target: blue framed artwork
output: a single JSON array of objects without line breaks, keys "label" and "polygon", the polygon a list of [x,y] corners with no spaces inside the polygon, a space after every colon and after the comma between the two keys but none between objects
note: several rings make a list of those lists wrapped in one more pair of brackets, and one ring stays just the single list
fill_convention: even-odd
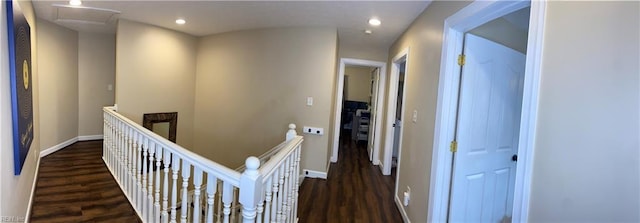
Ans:
[{"label": "blue framed artwork", "polygon": [[34,134],[32,97],[31,48],[30,27],[17,1],[6,1],[9,55],[12,115],[12,122],[14,153],[14,174],[19,175],[33,140]]}]

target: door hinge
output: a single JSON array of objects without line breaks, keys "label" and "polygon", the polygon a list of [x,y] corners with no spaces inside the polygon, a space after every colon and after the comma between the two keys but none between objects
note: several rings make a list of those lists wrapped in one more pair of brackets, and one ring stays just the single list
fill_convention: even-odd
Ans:
[{"label": "door hinge", "polygon": [[463,66],[465,63],[465,56],[464,54],[460,54],[458,57],[458,65]]},{"label": "door hinge", "polygon": [[453,153],[457,152],[457,143],[454,139],[452,142],[451,140],[450,147],[450,151]]}]

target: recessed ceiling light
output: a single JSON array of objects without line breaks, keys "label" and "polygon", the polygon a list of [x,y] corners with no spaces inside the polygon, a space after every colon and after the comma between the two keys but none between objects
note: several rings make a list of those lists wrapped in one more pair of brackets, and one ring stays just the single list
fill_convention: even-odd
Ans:
[{"label": "recessed ceiling light", "polygon": [[381,21],[379,19],[373,18],[368,21],[370,25],[377,26],[381,25]]},{"label": "recessed ceiling light", "polygon": [[372,34],[372,30],[365,30],[364,32],[367,34]]},{"label": "recessed ceiling light", "polygon": [[82,2],[81,0],[70,0],[69,3],[69,5],[75,6],[79,6],[83,3]]},{"label": "recessed ceiling light", "polygon": [[182,25],[186,23],[186,20],[182,19],[178,19],[174,22],[176,22],[176,24]]}]

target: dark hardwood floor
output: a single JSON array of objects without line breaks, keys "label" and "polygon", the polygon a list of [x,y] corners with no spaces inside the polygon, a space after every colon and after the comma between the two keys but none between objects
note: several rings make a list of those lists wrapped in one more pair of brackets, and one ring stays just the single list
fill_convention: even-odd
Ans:
[{"label": "dark hardwood floor", "polygon": [[378,166],[373,165],[369,162],[365,142],[355,143],[346,135],[342,136],[340,145],[338,162],[331,165],[328,180],[307,178],[303,182],[300,189],[298,215],[301,222],[358,222],[369,223],[380,222],[389,223],[402,222],[402,217],[394,202],[395,176],[383,176]]},{"label": "dark hardwood floor", "polygon": [[87,141],[76,143],[41,159],[30,222],[141,222],[133,209],[106,167],[102,159],[102,141]]}]

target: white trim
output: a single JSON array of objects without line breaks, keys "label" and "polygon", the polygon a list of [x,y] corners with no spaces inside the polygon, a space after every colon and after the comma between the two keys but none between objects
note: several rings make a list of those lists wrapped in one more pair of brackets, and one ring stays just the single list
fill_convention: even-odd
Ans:
[{"label": "white trim", "polygon": [[[402,96],[403,103],[406,98],[406,88],[408,76],[408,70],[407,72],[409,57],[409,48],[405,48],[392,59],[389,86],[387,105],[387,112],[386,110],[387,117],[386,121],[385,142],[384,152],[382,161],[383,169],[383,175],[391,175],[394,135],[394,127],[392,127],[395,121],[395,116],[397,104],[398,85],[399,73],[399,64],[405,61],[405,78],[403,87],[404,91]],[[402,148],[402,141],[404,120],[403,116],[399,135],[399,148]],[[401,111],[402,115],[403,115],[406,107],[404,102]],[[401,149],[399,149],[398,160],[398,168],[399,166],[401,154],[400,153]],[[399,172],[399,167],[397,171]]]},{"label": "white trim", "polygon": [[86,141],[97,140],[101,140],[103,139],[103,135],[87,135],[83,136],[78,136],[78,141]]},{"label": "white trim", "polygon": [[29,201],[28,206],[25,218],[25,222],[30,222],[31,211],[32,209],[33,204],[33,200],[38,179],[39,167],[41,158],[42,157],[38,156],[34,177],[34,178],[29,199]]},{"label": "white trim", "polygon": [[[338,154],[340,134],[341,124],[340,125],[341,118],[343,93],[344,85],[344,74],[346,65],[353,65],[373,67],[379,68],[379,78],[378,85],[380,89],[384,89],[386,82],[386,63],[378,61],[376,61],[348,58],[341,58],[337,77],[336,98],[335,102],[336,104],[334,114],[334,125],[333,138],[332,153],[330,161],[334,163],[338,161]],[[373,156],[372,160],[379,160],[380,140],[379,136],[381,132],[381,124],[375,126],[373,150]],[[378,93],[378,97],[376,107],[376,123],[381,123],[377,120],[382,120],[382,112],[383,106],[380,102],[384,101],[384,94],[379,89]]]},{"label": "white trim", "polygon": [[303,169],[303,173],[305,177],[314,178],[328,179],[327,178],[327,173],[325,172],[311,170],[305,169]]},{"label": "white trim", "polygon": [[395,200],[396,205],[398,208],[400,212],[403,219],[403,222],[408,223],[412,222],[411,221],[408,216],[405,209],[403,204],[399,197],[398,198],[397,194],[393,197],[395,197],[394,202]]},{"label": "white trim", "polygon": [[51,147],[44,150],[40,151],[40,157],[44,157],[50,154],[60,150],[78,141],[78,137],[74,137],[57,145]]},{"label": "white trim", "polygon": [[492,20],[517,10],[531,5],[530,23],[523,96],[523,107],[521,117],[519,149],[519,161],[517,165],[512,218],[513,222],[526,222],[528,218],[528,210],[533,159],[535,131],[540,75],[541,55],[546,2],[542,1],[495,1],[476,1],[446,19],[444,24],[443,45],[435,125],[431,175],[427,218],[427,222],[443,222],[447,220],[450,187],[452,155],[448,149],[449,144],[452,139],[455,128],[455,113],[457,109],[458,88],[460,68],[457,64],[457,54],[462,51],[463,34],[467,31]]},{"label": "white trim", "polygon": [[513,214],[512,218],[514,222],[526,222],[529,218],[529,205],[532,180],[532,172],[534,160],[535,144],[535,138],[538,109],[538,97],[540,92],[541,70],[544,36],[544,27],[546,16],[546,1],[532,1],[530,13],[530,24],[528,38],[528,42],[525,77],[524,83],[519,146],[517,169],[515,179]]}]

